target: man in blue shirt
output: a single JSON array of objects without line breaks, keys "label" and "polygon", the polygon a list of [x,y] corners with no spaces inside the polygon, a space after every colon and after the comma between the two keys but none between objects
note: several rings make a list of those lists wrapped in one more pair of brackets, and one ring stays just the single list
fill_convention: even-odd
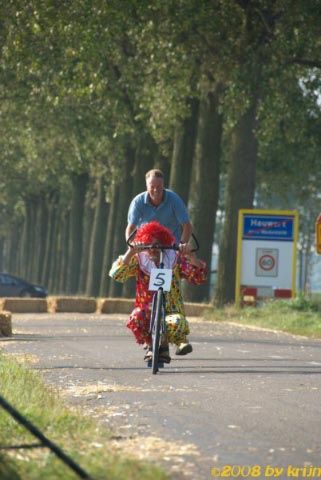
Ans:
[{"label": "man in blue shirt", "polygon": [[180,197],[173,191],[164,188],[164,177],[162,172],[157,169],[152,169],[145,174],[147,191],[139,194],[133,199],[130,205],[128,213],[128,224],[126,230],[126,239],[138,227],[145,223],[155,220],[171,230],[180,246],[180,250],[184,253],[185,246],[189,240],[192,232],[192,226],[190,222],[186,206]]},{"label": "man in blue shirt", "polygon": [[[187,245],[192,233],[192,226],[190,222],[186,206],[180,197],[173,191],[164,188],[164,176],[161,170],[153,169],[146,173],[145,177],[147,191],[139,194],[133,199],[130,205],[128,213],[128,222],[126,230],[126,240],[135,229],[145,223],[155,220],[171,230],[173,232],[182,254],[188,253]],[[187,340],[187,343],[183,343],[179,345],[176,351],[176,355],[185,355],[193,351],[192,346]]]}]

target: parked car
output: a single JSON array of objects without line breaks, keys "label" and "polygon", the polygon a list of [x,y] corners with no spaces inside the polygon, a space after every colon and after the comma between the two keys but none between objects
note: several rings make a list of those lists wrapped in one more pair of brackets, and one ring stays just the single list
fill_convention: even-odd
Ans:
[{"label": "parked car", "polygon": [[0,273],[0,297],[36,297],[45,298],[48,294],[47,289],[42,286],[33,284],[24,280],[14,276],[7,273]]}]

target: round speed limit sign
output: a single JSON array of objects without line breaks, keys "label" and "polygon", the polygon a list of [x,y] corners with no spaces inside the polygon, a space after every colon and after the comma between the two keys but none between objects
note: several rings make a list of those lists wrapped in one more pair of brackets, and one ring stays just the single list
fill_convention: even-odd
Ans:
[{"label": "round speed limit sign", "polygon": [[275,258],[271,255],[267,254],[260,257],[259,261],[259,265],[261,269],[265,271],[269,271],[273,269],[275,265]]},{"label": "round speed limit sign", "polygon": [[272,277],[278,277],[278,256],[279,252],[278,249],[268,249],[256,248],[256,264],[255,273],[257,277],[265,277],[263,276]]}]

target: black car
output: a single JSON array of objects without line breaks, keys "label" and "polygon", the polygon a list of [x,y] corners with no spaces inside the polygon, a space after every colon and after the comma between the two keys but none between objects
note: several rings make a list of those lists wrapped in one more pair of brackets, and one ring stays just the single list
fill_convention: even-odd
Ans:
[{"label": "black car", "polygon": [[12,275],[5,273],[0,273],[0,297],[36,297],[45,298],[48,294],[47,289],[41,286],[33,284]]}]

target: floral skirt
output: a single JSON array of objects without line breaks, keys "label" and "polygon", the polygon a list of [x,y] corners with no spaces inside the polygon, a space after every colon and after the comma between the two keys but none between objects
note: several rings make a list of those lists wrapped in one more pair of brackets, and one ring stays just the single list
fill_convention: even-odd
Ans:
[{"label": "floral skirt", "polygon": [[127,323],[127,327],[132,331],[138,344],[142,344],[146,343],[150,345],[151,343],[151,336],[149,332],[150,328],[150,310],[146,310],[139,308],[141,307],[136,307],[132,312],[129,319]]},{"label": "floral skirt", "polygon": [[[146,310],[136,307],[131,314],[127,326],[133,333],[138,344],[142,344],[146,343],[151,346],[150,323],[150,310]],[[176,313],[165,316],[168,342],[177,345],[186,341],[186,337],[189,333],[189,325],[184,315]]]}]

